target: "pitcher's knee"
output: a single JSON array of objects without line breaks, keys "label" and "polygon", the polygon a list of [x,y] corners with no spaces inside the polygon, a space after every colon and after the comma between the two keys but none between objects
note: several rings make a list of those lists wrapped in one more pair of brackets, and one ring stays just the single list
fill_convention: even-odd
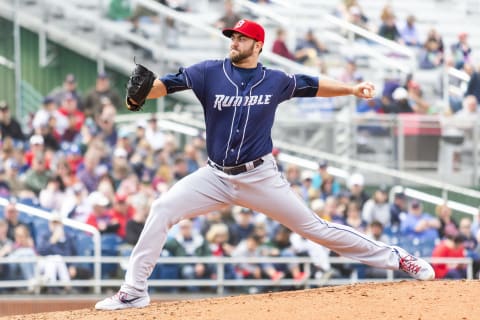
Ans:
[{"label": "pitcher's knee", "polygon": [[176,208],[163,199],[160,198],[153,201],[150,211],[149,215],[154,215],[158,223],[164,223],[171,226],[177,223],[182,217],[182,213]]}]

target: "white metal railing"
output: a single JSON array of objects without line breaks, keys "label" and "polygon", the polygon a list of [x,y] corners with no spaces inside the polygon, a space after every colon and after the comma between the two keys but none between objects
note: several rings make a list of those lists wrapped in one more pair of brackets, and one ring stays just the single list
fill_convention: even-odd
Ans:
[{"label": "white metal railing", "polygon": [[[394,270],[385,270],[387,276],[383,278],[359,278],[358,270],[354,267],[350,276],[346,278],[316,279],[308,279],[302,282],[291,279],[282,279],[278,281],[274,281],[267,279],[225,279],[224,266],[245,263],[260,264],[264,263],[287,264],[295,263],[303,266],[303,271],[311,275],[313,260],[309,257],[162,257],[157,260],[157,264],[184,264],[201,263],[215,265],[216,279],[164,279],[160,280],[152,279],[148,280],[149,287],[189,287],[193,286],[206,287],[216,287],[218,295],[223,294],[225,287],[270,286],[295,286],[301,288],[308,288],[312,286],[337,285],[365,282],[377,282],[394,281],[405,278],[396,278]],[[42,256],[0,259],[0,264],[21,263],[34,263],[36,279],[23,280],[0,280],[0,288],[15,287],[33,287],[35,293],[39,294],[41,287],[63,286],[80,287],[93,287],[95,293],[100,293],[102,287],[120,286],[124,283],[124,279],[101,279],[100,275],[95,275],[93,279],[83,280],[59,281],[51,283],[44,283],[40,280],[39,263],[48,258]],[[473,279],[473,260],[469,258],[437,258],[423,257],[428,262],[438,264],[465,264],[467,279]],[[334,264],[344,264],[360,266],[366,266],[356,261],[342,257],[329,257],[329,263]],[[65,263],[89,263],[96,262],[95,257],[62,257]],[[101,263],[108,263],[121,264],[127,261],[129,257],[111,256],[105,256],[101,258]]]},{"label": "white metal railing", "polygon": [[[90,258],[94,265],[94,271],[93,269],[95,279],[100,279],[101,269],[101,241],[100,232],[94,227],[90,225],[67,218],[62,219],[63,224],[74,229],[86,232],[92,234],[94,247],[93,248],[94,252],[94,256]],[[36,218],[44,219],[48,221],[51,217],[51,213],[47,211],[43,210],[20,203],[16,203],[16,209],[31,216],[38,217]],[[0,206],[5,207],[9,202],[9,200],[4,198],[0,198]],[[0,263],[4,263],[1,258]],[[100,293],[100,291],[96,291],[96,293]]]}]

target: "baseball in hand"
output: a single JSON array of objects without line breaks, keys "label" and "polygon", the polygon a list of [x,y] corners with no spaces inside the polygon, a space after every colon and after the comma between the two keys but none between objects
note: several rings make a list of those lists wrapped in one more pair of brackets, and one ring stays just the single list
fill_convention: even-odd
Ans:
[{"label": "baseball in hand", "polygon": [[373,89],[364,88],[363,91],[363,93],[366,98],[370,98],[374,97],[375,93],[375,90]]}]

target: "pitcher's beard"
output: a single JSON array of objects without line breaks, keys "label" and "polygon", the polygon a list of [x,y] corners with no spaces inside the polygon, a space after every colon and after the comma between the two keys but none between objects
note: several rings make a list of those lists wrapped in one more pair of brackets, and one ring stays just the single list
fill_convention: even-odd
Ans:
[{"label": "pitcher's beard", "polygon": [[247,58],[251,55],[250,54],[245,52],[243,53],[237,53],[231,52],[230,54],[230,58],[232,62],[238,64],[242,62]]},{"label": "pitcher's beard", "polygon": [[233,63],[238,64],[249,58],[252,54],[253,56],[254,48],[254,44],[252,44],[252,46],[248,49],[242,52],[231,50],[229,55],[231,60]]}]

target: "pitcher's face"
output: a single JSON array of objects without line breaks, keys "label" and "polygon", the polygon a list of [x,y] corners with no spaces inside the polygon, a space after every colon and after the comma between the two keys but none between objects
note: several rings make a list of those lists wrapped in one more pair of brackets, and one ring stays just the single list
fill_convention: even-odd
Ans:
[{"label": "pitcher's face", "polygon": [[258,51],[257,47],[262,47],[256,44],[258,42],[239,33],[233,33],[231,39],[230,51],[229,56],[233,63],[240,64],[246,60],[254,57],[256,49]]}]

